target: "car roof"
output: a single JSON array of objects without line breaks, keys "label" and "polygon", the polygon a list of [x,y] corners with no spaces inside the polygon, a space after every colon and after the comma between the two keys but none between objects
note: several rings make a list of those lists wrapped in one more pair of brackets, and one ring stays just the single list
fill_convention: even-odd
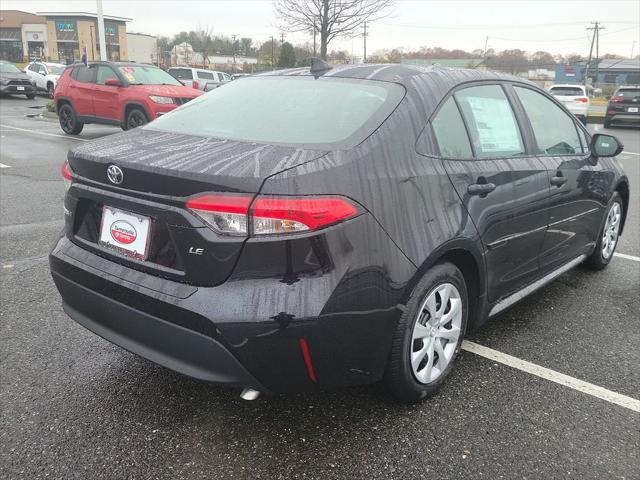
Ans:
[{"label": "car roof", "polygon": [[618,90],[629,89],[640,89],[640,85],[623,85],[619,87],[618,86]]},{"label": "car roof", "polygon": [[[438,65],[425,66],[402,64],[362,64],[358,65],[342,65],[333,67],[329,70],[316,75],[326,77],[333,77],[378,80],[398,83],[406,85],[413,83],[418,79],[425,80],[431,79],[446,83],[451,87],[466,81],[497,80],[510,81],[535,85],[531,82],[522,78],[506,73],[484,70],[446,67]],[[312,76],[310,68],[301,68],[270,71],[254,75],[254,77],[267,76]]]},{"label": "car roof", "polygon": [[[119,67],[124,66],[133,66],[150,67],[159,68],[154,65],[149,63],[133,62],[122,61],[118,62],[106,61],[90,61],[87,63],[91,66],[92,65],[103,65]],[[66,65],[67,67],[71,67],[82,66],[85,64],[81,62],[77,62],[72,64]]]}]

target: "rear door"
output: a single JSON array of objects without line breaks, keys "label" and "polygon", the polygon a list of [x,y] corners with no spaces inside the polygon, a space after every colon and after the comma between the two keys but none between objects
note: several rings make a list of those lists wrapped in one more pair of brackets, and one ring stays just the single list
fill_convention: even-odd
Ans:
[{"label": "rear door", "polygon": [[527,155],[527,141],[503,86],[499,84],[485,84],[460,89],[444,103],[431,123],[438,143],[444,166],[459,196],[475,224],[484,245],[489,301],[496,301],[525,286],[538,271],[538,257],[547,225],[548,180],[545,168],[540,161]]},{"label": "rear door", "polygon": [[546,167],[550,192],[549,207],[549,224],[540,259],[542,270],[546,272],[554,269],[582,253],[588,253],[595,244],[606,204],[611,176],[598,162],[593,162],[586,144],[588,137],[575,120],[544,94],[526,86],[514,86],[514,91],[521,104],[533,130],[536,156]]},{"label": "rear door", "polygon": [[72,83],[67,91],[67,94],[71,100],[78,116],[94,116],[93,95],[94,97],[96,68],[93,66],[86,67],[85,65],[74,67],[72,74]]},{"label": "rear door", "polygon": [[110,86],[105,85],[105,81],[109,78],[120,79],[112,68],[106,65],[99,65],[96,70],[96,82],[93,99],[94,107],[94,115],[97,117],[120,121],[120,105],[119,98],[122,87]]}]

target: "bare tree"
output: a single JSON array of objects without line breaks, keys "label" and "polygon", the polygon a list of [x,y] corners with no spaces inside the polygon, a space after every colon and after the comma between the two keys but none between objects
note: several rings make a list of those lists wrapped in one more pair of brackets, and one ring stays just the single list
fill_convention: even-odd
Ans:
[{"label": "bare tree", "polygon": [[189,33],[194,50],[198,50],[202,53],[203,61],[203,68],[207,66],[208,56],[212,54],[214,50],[214,42],[212,34],[212,28],[208,26],[197,29],[197,31],[193,31]]},{"label": "bare tree", "polygon": [[341,36],[348,36],[365,23],[388,16],[390,7],[395,4],[397,0],[274,0],[274,10],[291,32],[299,32],[303,31],[320,33],[320,55],[323,59],[327,59],[327,47],[334,38]]}]

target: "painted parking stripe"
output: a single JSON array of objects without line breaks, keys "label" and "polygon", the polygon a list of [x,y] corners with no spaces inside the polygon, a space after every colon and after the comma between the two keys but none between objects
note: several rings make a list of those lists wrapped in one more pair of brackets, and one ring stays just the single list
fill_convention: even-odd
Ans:
[{"label": "painted parking stripe", "polygon": [[624,151],[620,153],[623,153],[621,154],[635,155],[640,156],[640,153]]},{"label": "painted parking stripe", "polygon": [[640,262],[640,257],[630,255],[626,254],[618,253],[614,253],[614,256],[621,258],[638,262]]},{"label": "painted parking stripe", "polygon": [[484,346],[476,343],[464,340],[462,349],[480,356],[553,382],[587,394],[606,401],[640,413],[640,400],[624,395],[555,371],[521,359]]},{"label": "painted parking stripe", "polygon": [[49,133],[37,131],[29,129],[22,128],[0,124],[0,127],[14,130],[18,131],[22,131],[38,135],[41,135],[55,137],[71,139],[81,141],[88,141],[91,139],[86,139],[73,136],[69,135],[65,135]]},{"label": "painted parking stripe", "polygon": [[0,169],[10,168],[10,166],[2,163],[0,163]]}]

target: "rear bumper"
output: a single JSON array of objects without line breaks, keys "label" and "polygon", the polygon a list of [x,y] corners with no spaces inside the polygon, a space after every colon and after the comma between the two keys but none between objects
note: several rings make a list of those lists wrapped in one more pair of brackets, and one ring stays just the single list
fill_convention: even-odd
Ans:
[{"label": "rear bumper", "polygon": [[640,114],[636,114],[620,113],[621,114],[608,115],[604,118],[610,123],[621,124],[640,124]]},{"label": "rear bumper", "polygon": [[[111,342],[161,365],[199,379],[279,393],[376,382],[383,376],[393,335],[400,315],[405,287],[416,271],[369,215],[362,216],[327,231],[321,236],[304,237],[291,242],[291,251],[300,253],[307,263],[292,261],[293,271],[282,273],[280,261],[273,263],[273,273],[264,270],[258,275],[247,260],[257,256],[264,258],[264,248],[258,240],[248,242],[232,277],[217,287],[197,287],[163,278],[124,266],[85,249],[62,236],[49,256],[53,279],[62,297],[64,309],[72,319]],[[390,265],[379,267],[380,250],[373,248],[362,257],[347,239],[377,237],[389,248]],[[308,347],[313,367],[313,376],[309,371],[302,343]],[[316,260],[310,248],[324,259],[313,271],[307,270]],[[278,260],[283,253],[281,246],[269,256]]]}]

